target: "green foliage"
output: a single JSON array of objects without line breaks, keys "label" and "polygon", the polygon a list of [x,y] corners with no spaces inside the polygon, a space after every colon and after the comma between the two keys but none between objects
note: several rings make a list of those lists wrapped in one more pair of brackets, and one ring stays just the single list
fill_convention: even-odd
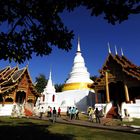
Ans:
[{"label": "green foliage", "polygon": [[45,75],[41,74],[37,77],[36,76],[35,84],[36,82],[35,86],[36,90],[40,93],[42,93],[43,92],[48,80],[46,79]]},{"label": "green foliage", "polygon": [[62,92],[62,89],[64,84],[55,84],[56,93],[57,92]]},{"label": "green foliage", "polygon": [[60,14],[65,10],[72,11],[76,8],[80,6],[84,6],[91,12],[91,16],[96,16],[103,15],[104,19],[108,21],[109,23],[113,24],[120,23],[125,20],[127,20],[130,14],[136,14],[140,13],[140,1],[138,0],[80,0],[7,0],[0,0],[0,56],[0,60],[2,59],[11,61],[13,60],[16,62],[23,63],[27,59],[32,59],[32,52],[38,56],[48,55],[51,53],[53,45],[61,49],[68,51],[70,50],[72,46],[71,41],[74,37],[74,33],[66,27],[61,19]]},{"label": "green foliage", "polygon": [[92,76],[89,78],[94,81],[98,78],[97,77],[96,75]]}]

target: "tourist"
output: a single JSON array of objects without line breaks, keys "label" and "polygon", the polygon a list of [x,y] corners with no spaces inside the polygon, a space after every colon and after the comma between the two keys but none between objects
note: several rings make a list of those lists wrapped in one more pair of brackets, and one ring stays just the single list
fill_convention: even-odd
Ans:
[{"label": "tourist", "polygon": [[95,109],[93,108],[91,108],[89,114],[89,119],[92,123],[95,118]]},{"label": "tourist", "polygon": [[90,115],[91,107],[88,107],[87,112],[89,120],[90,120]]},{"label": "tourist", "polygon": [[76,109],[77,108],[73,107],[71,109],[71,120],[74,119],[75,119]]},{"label": "tourist", "polygon": [[95,111],[96,123],[100,123],[100,110],[99,112],[98,108],[96,108]]},{"label": "tourist", "polygon": [[58,117],[61,117],[61,108],[59,106],[58,111]]},{"label": "tourist", "polygon": [[76,115],[75,119],[78,120],[79,120],[79,111],[77,107],[75,112],[76,114]]},{"label": "tourist", "polygon": [[40,117],[39,118],[41,119],[43,115],[44,109],[42,106],[40,109]]},{"label": "tourist", "polygon": [[50,107],[50,118],[52,115],[52,111],[53,113],[52,107]]},{"label": "tourist", "polygon": [[91,109],[91,107],[88,107],[87,112],[88,116]]},{"label": "tourist", "polygon": [[72,115],[72,107],[69,107],[68,111],[69,119],[71,119]]},{"label": "tourist", "polygon": [[69,107],[67,107],[66,116],[68,119],[69,117]]},{"label": "tourist", "polygon": [[53,119],[53,123],[56,122],[56,118],[57,112],[54,106],[52,113]]}]

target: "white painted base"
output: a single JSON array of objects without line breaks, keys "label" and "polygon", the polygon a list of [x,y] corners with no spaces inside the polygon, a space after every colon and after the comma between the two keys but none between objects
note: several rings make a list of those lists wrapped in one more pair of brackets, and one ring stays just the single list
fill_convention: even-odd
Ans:
[{"label": "white painted base", "polygon": [[[95,100],[94,96],[95,96],[93,92],[91,92],[88,90],[71,90],[67,91],[64,91],[59,93],[55,93],[55,100],[56,101],[52,102],[52,95],[54,94],[46,94],[46,99],[51,99],[49,100],[42,102],[37,102],[36,107],[36,108],[40,109],[43,105],[44,109],[44,113],[47,110],[48,106],[53,107],[55,107],[57,110],[60,106],[62,112],[66,112],[68,107],[73,107],[73,106],[78,108],[80,111],[85,112],[86,112],[88,107],[90,106],[94,106],[95,102],[94,100]],[[51,98],[50,97],[51,95]],[[37,109],[36,110],[37,112]]]}]

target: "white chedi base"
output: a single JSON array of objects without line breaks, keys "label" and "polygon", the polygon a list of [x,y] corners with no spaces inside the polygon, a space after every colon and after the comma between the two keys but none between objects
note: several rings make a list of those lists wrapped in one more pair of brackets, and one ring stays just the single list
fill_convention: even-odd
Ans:
[{"label": "white chedi base", "polygon": [[[86,111],[88,106],[92,106],[93,105],[93,101],[92,101],[93,99],[91,98],[91,101],[89,98],[90,94],[89,90],[71,90],[67,91],[64,91],[60,93],[56,94],[58,95],[58,102],[59,100],[58,105],[63,109],[61,110],[65,112],[67,108],[67,107],[71,106],[75,106],[76,107],[81,111]],[[92,94],[94,94],[93,92]]]},{"label": "white chedi base", "polygon": [[43,105],[44,109],[44,113],[47,110],[48,106],[53,107],[51,108],[55,107],[57,110],[60,106],[62,112],[66,112],[68,107],[73,107],[73,106],[78,108],[80,111],[85,112],[86,112],[88,107],[90,106],[94,106],[95,102],[95,96],[94,98],[95,94],[94,93],[89,91],[90,90],[68,90],[70,91],[65,91],[57,93],[55,93],[55,100],[56,101],[52,102],[52,94],[47,94],[47,97],[44,99],[48,99],[46,101],[42,102],[41,102],[37,105],[35,106],[38,108],[42,107]]}]

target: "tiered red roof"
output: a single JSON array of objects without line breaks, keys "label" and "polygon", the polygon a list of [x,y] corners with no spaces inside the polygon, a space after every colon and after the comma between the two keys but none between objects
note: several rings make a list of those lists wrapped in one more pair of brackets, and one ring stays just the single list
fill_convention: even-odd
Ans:
[{"label": "tiered red roof", "polygon": [[11,92],[16,89],[16,88],[21,80],[24,74],[26,74],[28,78],[29,87],[32,92],[35,96],[40,96],[40,95],[36,90],[32,82],[30,75],[28,71],[28,67],[25,67],[21,69],[17,68],[19,67],[17,66],[13,68],[12,68],[9,66],[7,66],[7,67],[1,70],[0,71],[0,94],[7,94]]}]

